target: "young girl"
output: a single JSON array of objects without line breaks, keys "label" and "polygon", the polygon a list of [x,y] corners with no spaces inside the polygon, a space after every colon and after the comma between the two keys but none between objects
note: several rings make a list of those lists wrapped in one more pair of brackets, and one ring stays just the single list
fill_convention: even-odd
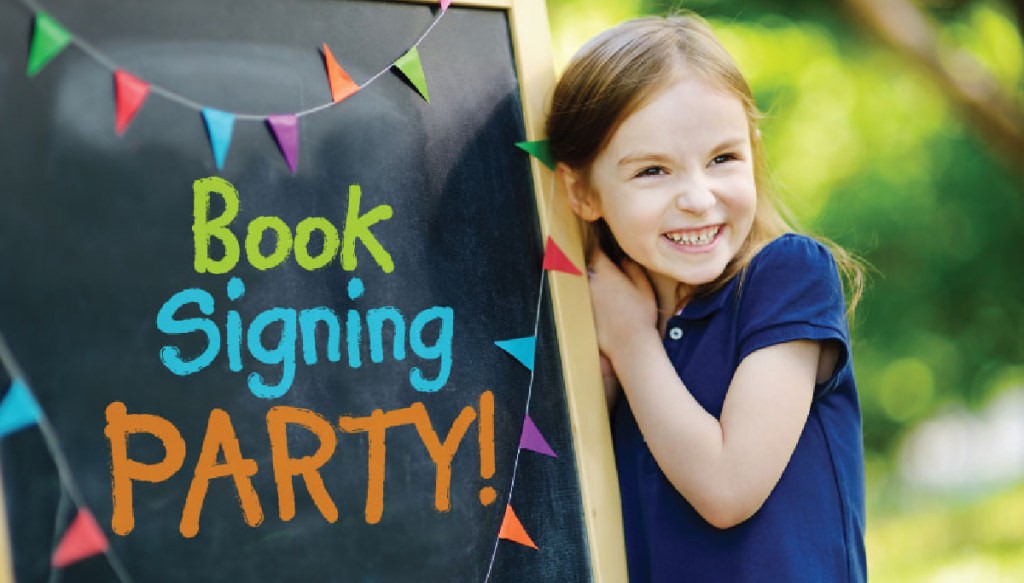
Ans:
[{"label": "young girl", "polygon": [[853,298],[860,292],[860,272],[844,252],[792,231],[766,189],[756,106],[746,80],[702,19],[691,16],[632,20],[596,36],[577,53],[556,87],[547,127],[549,142],[574,212],[585,222],[589,236],[590,284],[600,351],[614,373],[606,378],[620,485],[630,581],[742,581],[826,582],[865,581],[863,456],[859,406],[852,367],[844,298],[837,265],[851,275]]}]

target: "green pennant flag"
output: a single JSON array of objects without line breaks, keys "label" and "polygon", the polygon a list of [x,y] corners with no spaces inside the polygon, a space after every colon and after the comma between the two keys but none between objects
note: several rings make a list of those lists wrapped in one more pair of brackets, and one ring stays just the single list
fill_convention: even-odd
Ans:
[{"label": "green pennant flag", "polygon": [[417,48],[414,46],[396,61],[395,65],[429,104],[430,101],[426,79],[421,63]]},{"label": "green pennant flag", "polygon": [[535,157],[549,168],[555,171],[556,162],[551,153],[549,147],[548,140],[539,140],[537,141],[529,141],[517,142],[515,145]]},{"label": "green pennant flag", "polygon": [[61,24],[44,12],[40,11],[36,14],[33,34],[28,62],[27,73],[31,77],[35,76],[40,70],[63,50],[70,41],[70,34]]}]

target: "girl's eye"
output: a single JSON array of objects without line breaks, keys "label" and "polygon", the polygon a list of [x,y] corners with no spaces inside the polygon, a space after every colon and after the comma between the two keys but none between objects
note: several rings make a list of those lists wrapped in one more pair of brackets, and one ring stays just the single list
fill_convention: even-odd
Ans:
[{"label": "girl's eye", "polygon": [[720,154],[716,156],[712,159],[712,164],[721,164],[738,159],[737,155],[730,153]]},{"label": "girl's eye", "polygon": [[666,173],[664,167],[658,166],[653,166],[644,168],[637,173],[634,177],[641,177],[658,176]]}]

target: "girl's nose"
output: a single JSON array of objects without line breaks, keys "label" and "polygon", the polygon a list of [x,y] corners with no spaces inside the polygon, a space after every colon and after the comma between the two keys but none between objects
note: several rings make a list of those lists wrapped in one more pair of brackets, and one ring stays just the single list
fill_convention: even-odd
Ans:
[{"label": "girl's nose", "polygon": [[716,204],[716,199],[712,191],[711,186],[705,178],[701,177],[695,177],[684,181],[681,185],[675,200],[676,207],[682,211],[697,214],[702,214],[710,210]]}]

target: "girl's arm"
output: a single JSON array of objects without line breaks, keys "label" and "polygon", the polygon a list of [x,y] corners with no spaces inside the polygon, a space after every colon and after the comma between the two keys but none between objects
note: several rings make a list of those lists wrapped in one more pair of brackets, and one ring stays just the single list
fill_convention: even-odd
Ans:
[{"label": "girl's arm", "polygon": [[595,261],[591,288],[601,350],[609,358],[652,455],[672,484],[710,524],[723,529],[743,522],[759,509],[783,473],[806,422],[821,358],[821,344],[809,341],[796,341],[771,346],[751,353],[741,362],[730,384],[720,421],[703,409],[682,382],[665,352],[657,325],[657,314],[653,293],[642,269],[628,261],[623,271],[602,256]]}]

